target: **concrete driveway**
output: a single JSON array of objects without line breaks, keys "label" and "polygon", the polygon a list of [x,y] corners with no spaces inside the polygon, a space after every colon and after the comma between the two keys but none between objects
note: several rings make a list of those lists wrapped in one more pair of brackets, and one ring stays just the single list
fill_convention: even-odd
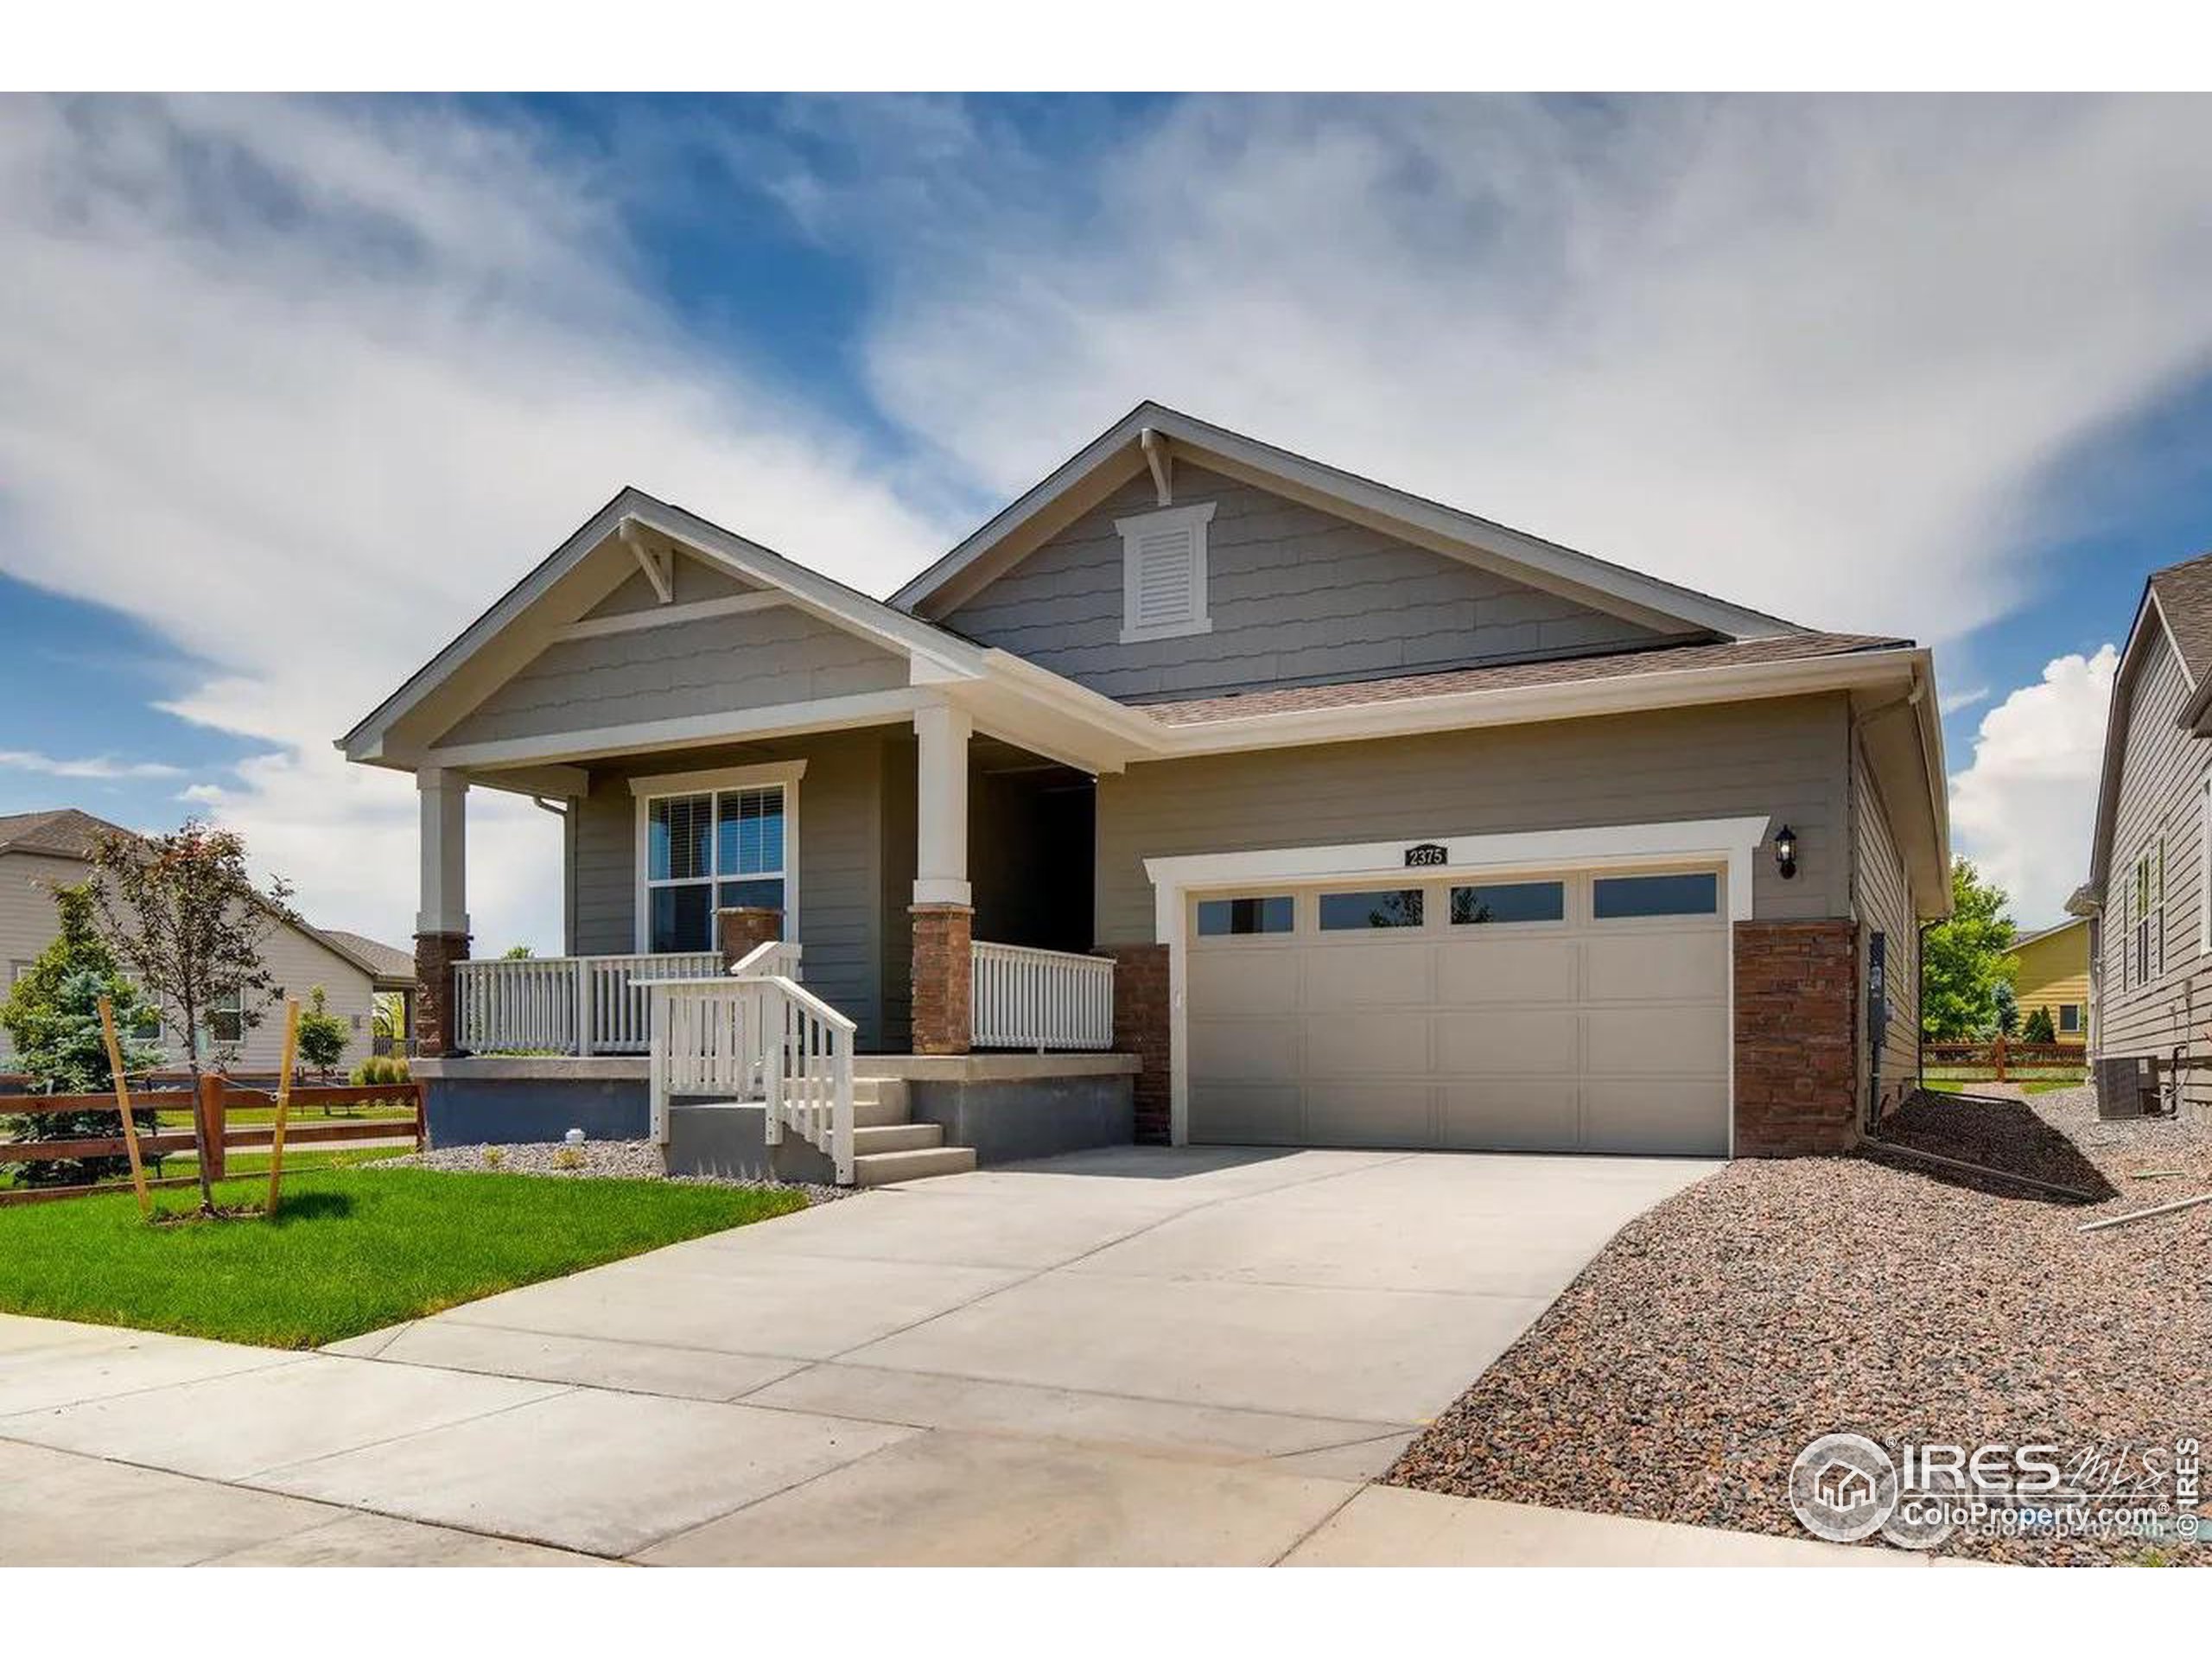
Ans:
[{"label": "concrete driveway", "polygon": [[[1675,1160],[1125,1148],[886,1189],[483,1300],[308,1357],[27,1320],[0,1325],[0,1560],[67,1549],[69,1467],[100,1458],[90,1537],[113,1539],[112,1485],[128,1473],[200,1484],[200,1507],[245,1504],[259,1516],[181,1530],[245,1559],[399,1559],[452,1528],[495,1560],[557,1549],[600,1559],[677,1563],[1205,1561],[1418,1557],[1425,1545],[1388,1530],[1417,1511],[1419,1538],[1465,1537],[1410,1497],[1362,1486],[1525,1328],[1624,1223],[1716,1166]],[[159,1512],[189,1522],[194,1506],[166,1491]],[[39,1494],[35,1540],[16,1503]]]}]

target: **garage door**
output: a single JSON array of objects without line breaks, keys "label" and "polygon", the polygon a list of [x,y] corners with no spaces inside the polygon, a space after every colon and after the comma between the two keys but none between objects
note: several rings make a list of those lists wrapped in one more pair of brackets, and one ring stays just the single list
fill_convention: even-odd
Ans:
[{"label": "garage door", "polygon": [[1186,916],[1189,1135],[1201,1142],[1721,1154],[1728,1150],[1728,935],[1725,872],[1683,869],[1606,871],[1197,894]]}]

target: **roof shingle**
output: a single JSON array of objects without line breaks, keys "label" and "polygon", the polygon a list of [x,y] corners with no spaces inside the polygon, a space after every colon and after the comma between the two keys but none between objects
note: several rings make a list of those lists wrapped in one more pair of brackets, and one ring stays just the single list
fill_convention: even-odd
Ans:
[{"label": "roof shingle", "polygon": [[2212,554],[2205,554],[2154,572],[2149,580],[2167,627],[2191,680],[2202,685],[2212,671]]}]

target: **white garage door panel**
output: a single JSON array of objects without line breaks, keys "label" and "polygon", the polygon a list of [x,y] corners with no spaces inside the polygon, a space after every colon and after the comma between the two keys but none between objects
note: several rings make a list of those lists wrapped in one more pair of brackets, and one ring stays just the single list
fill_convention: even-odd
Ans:
[{"label": "white garage door panel", "polygon": [[1314,1011],[1357,1008],[1423,1007],[1431,1001],[1429,951],[1406,948],[1393,941],[1387,943],[1363,943],[1354,945],[1338,944],[1306,953],[1306,1008]]},{"label": "white garage door panel", "polygon": [[1306,1092],[1306,1135],[1309,1141],[1330,1145],[1394,1147],[1434,1145],[1431,1089],[1427,1084],[1370,1083],[1351,1092],[1310,1083]]},{"label": "white garage door panel", "polygon": [[1578,1143],[1580,1088],[1574,1080],[1524,1079],[1450,1083],[1441,1086],[1439,1145],[1457,1149],[1551,1150],[1573,1147]]},{"label": "white garage door panel", "polygon": [[1189,995],[1192,1003],[1217,1014],[1279,1014],[1298,1007],[1299,987],[1303,971],[1300,957],[1292,950],[1263,946],[1230,951],[1192,950],[1189,959]]},{"label": "white garage door panel", "polygon": [[1566,918],[1557,923],[1451,925],[1448,877],[1413,882],[1427,893],[1424,927],[1321,933],[1314,889],[1298,890],[1292,932],[1238,937],[1186,935],[1187,1128],[1194,1141],[1723,1155],[1728,1150],[1729,938],[1725,896],[1713,916],[1596,921],[1588,872],[1556,876],[1564,884]]},{"label": "white garage door panel", "polygon": [[1580,1017],[1574,1009],[1486,1009],[1438,1017],[1434,1034],[1436,1070],[1447,1076],[1478,1077],[1539,1075],[1574,1076],[1580,1065]]},{"label": "white garage door panel", "polygon": [[1727,936],[1708,925],[1694,931],[1623,931],[1608,936],[1593,932],[1586,941],[1586,996],[1599,1001],[1667,1000],[1681,997],[1687,985],[1691,995],[1726,983]]},{"label": "white garage door panel", "polygon": [[1719,1076],[1726,1065],[1727,1033],[1721,1009],[1713,1006],[1677,1005],[1659,1007],[1590,1007],[1586,1014],[1585,1065],[1592,1073],[1618,1076],[1706,1074]]},{"label": "white garage door panel", "polygon": [[1554,936],[1540,940],[1499,936],[1505,931],[1496,927],[1464,927],[1450,932],[1439,950],[1437,996],[1442,1003],[1459,1007],[1491,1003],[1573,1002],[1580,995],[1580,945],[1570,940]]},{"label": "white garage door panel", "polygon": [[1203,1114],[1212,1130],[1208,1138],[1216,1142],[1237,1144],[1294,1145],[1305,1142],[1300,1091],[1295,1084],[1270,1086],[1216,1083],[1201,1084],[1194,1078],[1192,1086],[1192,1112],[1194,1122]]},{"label": "white garage door panel", "polygon": [[1280,1016],[1243,1017],[1209,1020],[1193,1032],[1191,1073],[1193,1078],[1229,1082],[1281,1082],[1295,1084],[1303,1071],[1300,1026],[1297,1020]]},{"label": "white garage door panel", "polygon": [[1726,1089],[1719,1082],[1640,1078],[1586,1080],[1583,1090],[1583,1130],[1589,1150],[1624,1154],[1713,1155],[1726,1149],[1725,1128],[1716,1147],[1715,1101],[1726,1102]]}]

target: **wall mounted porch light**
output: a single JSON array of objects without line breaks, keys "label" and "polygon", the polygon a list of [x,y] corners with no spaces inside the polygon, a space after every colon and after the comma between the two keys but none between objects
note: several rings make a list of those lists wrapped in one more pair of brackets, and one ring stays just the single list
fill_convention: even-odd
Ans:
[{"label": "wall mounted porch light", "polygon": [[1785,823],[1774,836],[1773,844],[1779,875],[1785,880],[1794,878],[1797,870],[1797,839],[1795,830]]}]

